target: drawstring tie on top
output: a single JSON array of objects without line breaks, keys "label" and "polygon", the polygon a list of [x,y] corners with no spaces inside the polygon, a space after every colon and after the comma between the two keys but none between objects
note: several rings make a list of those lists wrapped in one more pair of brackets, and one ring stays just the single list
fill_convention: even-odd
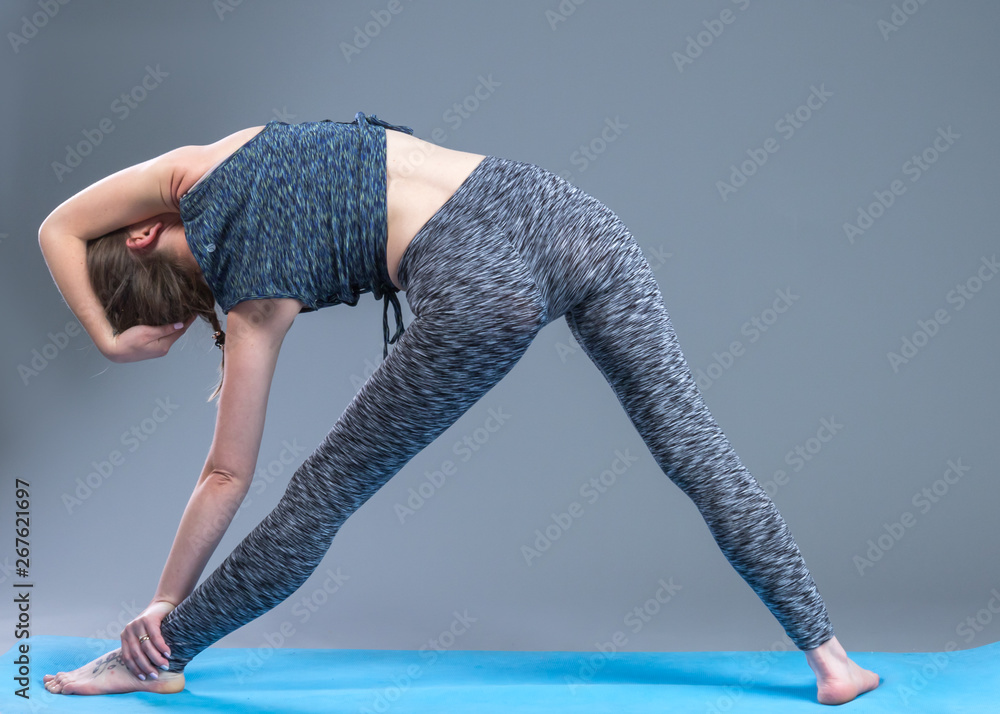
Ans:
[{"label": "drawstring tie on top", "polygon": [[[386,256],[382,255],[378,260],[377,272],[379,279],[374,281],[372,292],[375,299],[383,299],[383,335],[384,339],[383,354],[383,360],[388,356],[388,346],[397,342],[404,332],[404,328],[400,303],[396,295],[398,291],[389,279],[385,266]],[[372,124],[387,129],[398,131],[413,135],[413,129],[406,126],[394,125],[379,119],[375,115],[367,116],[362,112],[357,112],[353,123],[362,128],[367,124]],[[388,313],[390,302],[393,308],[396,327],[394,333],[390,336],[389,328]],[[381,159],[384,167],[385,161],[384,154]],[[382,247],[388,242],[383,240]]]}]

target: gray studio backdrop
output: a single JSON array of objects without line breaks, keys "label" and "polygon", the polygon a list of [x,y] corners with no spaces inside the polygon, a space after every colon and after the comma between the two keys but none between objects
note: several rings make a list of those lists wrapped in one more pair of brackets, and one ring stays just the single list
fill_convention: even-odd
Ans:
[{"label": "gray studio backdrop", "polygon": [[[3,3],[0,282],[3,297],[0,552],[0,648],[15,643],[14,584],[31,582],[31,633],[111,638],[148,603],[212,438],[215,405],[206,403],[219,364],[207,324],[199,323],[162,359],[116,366],[102,357],[61,300],[36,243],[37,226],[58,203],[108,174],[182,145],[209,143],[247,126],[374,114],[448,147],[529,161],[559,173],[611,206],[633,230],[656,274],[684,352],[716,419],[788,521],[848,650],[925,651],[984,646],[1000,636],[997,333],[1000,298],[996,120],[1000,5],[990,2],[537,1],[173,2],[24,0]],[[735,650],[792,647],[778,624],[721,555],[694,505],[660,472],[611,391],[559,319],[542,332],[512,373],[351,517],[314,575],[281,606],[222,640],[220,645],[260,648],[249,672],[275,647],[594,650],[615,639],[626,650]],[[298,318],[279,358],[257,473],[246,501],[205,572],[206,576],[275,505],[295,468],[317,445],[381,357],[381,305],[366,294],[355,308],[338,306]],[[26,576],[15,571],[15,480],[30,483],[30,565]]]}]

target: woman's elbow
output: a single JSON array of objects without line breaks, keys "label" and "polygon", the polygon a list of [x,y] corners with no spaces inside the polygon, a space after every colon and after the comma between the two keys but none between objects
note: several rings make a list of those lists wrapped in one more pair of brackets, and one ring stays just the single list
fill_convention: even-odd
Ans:
[{"label": "woman's elbow", "polygon": [[204,480],[209,481],[214,485],[225,488],[235,488],[248,489],[252,479],[252,473],[248,475],[236,470],[219,467],[214,467],[206,476]]}]

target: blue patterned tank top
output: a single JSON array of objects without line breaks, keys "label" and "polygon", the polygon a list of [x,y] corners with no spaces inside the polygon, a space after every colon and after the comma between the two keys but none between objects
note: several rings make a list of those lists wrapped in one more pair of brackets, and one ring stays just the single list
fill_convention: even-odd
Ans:
[{"label": "blue patterned tank top", "polygon": [[[401,308],[386,267],[387,218],[385,129],[414,133],[409,127],[392,125],[359,112],[353,122],[322,121],[293,124],[272,120],[259,133],[218,165],[180,199],[180,213],[188,244],[218,304],[226,314],[237,303],[251,299],[291,297],[303,303],[302,313],[341,303],[354,306],[362,293],[371,291],[376,299],[383,299],[384,357],[403,332]],[[392,338],[389,334],[388,308],[391,301],[397,326]]]}]

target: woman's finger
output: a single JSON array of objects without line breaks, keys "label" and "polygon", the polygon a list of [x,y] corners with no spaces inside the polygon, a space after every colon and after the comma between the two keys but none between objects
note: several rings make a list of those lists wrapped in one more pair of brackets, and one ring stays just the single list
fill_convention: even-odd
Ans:
[{"label": "woman's finger", "polygon": [[136,675],[143,679],[152,678],[156,678],[156,666],[150,662],[145,645],[149,638],[146,632],[134,638],[133,653],[133,661],[137,671]]},{"label": "woman's finger", "polygon": [[166,334],[161,335],[153,341],[157,346],[165,352],[184,334],[184,329],[176,329],[171,328],[172,331]]},{"label": "woman's finger", "polygon": [[121,632],[121,654],[124,664],[132,675],[145,680],[145,676],[135,658],[135,653],[137,649],[137,638],[129,629],[132,625],[132,623]]},{"label": "woman's finger", "polygon": [[143,646],[145,631],[145,624],[139,619],[130,624],[131,629],[127,629],[122,638],[122,647],[123,659],[133,675],[143,680],[148,679],[151,673],[155,674],[156,668],[150,663]]},{"label": "woman's finger", "polygon": [[168,650],[159,628],[159,622],[153,622],[153,616],[147,619],[147,624],[146,634],[149,638],[142,642],[143,652],[148,661],[157,669],[163,670],[169,665],[169,661],[163,652]]},{"label": "woman's finger", "polygon": [[162,653],[156,651],[156,648],[152,641],[152,637],[144,640],[140,643],[144,656],[149,663],[149,668],[145,670],[148,677],[155,677],[157,672],[166,669],[168,665],[168,661],[163,657]]},{"label": "woman's finger", "polygon": [[186,330],[194,321],[197,317],[196,315],[192,315],[182,321],[179,321],[168,325],[162,326],[167,336],[177,333],[183,334]]},{"label": "woman's finger", "polygon": [[177,322],[155,328],[152,339],[174,338],[183,334],[190,323],[182,322]]},{"label": "woman's finger", "polygon": [[[185,332],[190,323],[179,322],[163,326],[148,326],[146,343],[148,347],[155,348],[158,357],[166,354],[170,348]],[[176,325],[180,325],[179,329]]]},{"label": "woman's finger", "polygon": [[165,665],[169,666],[169,648],[160,631],[159,624],[159,622],[149,633],[151,638],[149,642],[153,647],[157,656],[162,657],[162,659],[153,660],[156,665]]}]

